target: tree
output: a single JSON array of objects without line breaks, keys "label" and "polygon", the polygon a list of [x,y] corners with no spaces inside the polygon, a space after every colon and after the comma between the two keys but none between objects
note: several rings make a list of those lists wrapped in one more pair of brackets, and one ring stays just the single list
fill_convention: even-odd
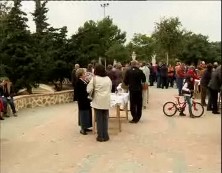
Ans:
[{"label": "tree", "polygon": [[50,25],[46,22],[47,20],[47,19],[46,15],[48,11],[48,8],[47,10],[46,5],[48,1],[44,1],[41,5],[41,1],[39,0],[35,0],[36,8],[35,7],[35,12],[33,13],[32,14],[34,18],[33,20],[35,21],[36,27],[36,33],[42,34],[40,33],[45,32],[46,32],[47,28]]},{"label": "tree", "polygon": [[150,61],[151,61],[151,58],[154,53],[154,41],[152,37],[149,37],[144,34],[134,34],[134,36],[132,40],[127,46],[131,53],[134,51],[135,51],[137,55],[137,59],[141,60]]},{"label": "tree", "polygon": [[183,44],[183,48],[181,52],[181,53],[178,54],[179,59],[180,59],[186,63],[191,64],[191,63],[198,64],[199,59],[200,60],[209,61],[213,59],[210,58],[210,49],[211,51],[209,40],[208,42],[208,37],[200,34],[195,34],[191,32],[188,32],[184,34]]},{"label": "tree", "polygon": [[10,11],[7,18],[6,23],[6,28],[5,32],[7,36],[3,38],[2,43],[0,48],[0,52],[2,52],[2,61],[6,66],[5,70],[6,70],[7,75],[15,85],[16,90],[20,89],[24,87],[31,93],[31,88],[38,83],[39,75],[35,72],[38,71],[39,64],[33,55],[32,46],[32,41],[30,33],[27,29],[27,25],[26,23],[28,20],[25,13],[20,9],[21,5],[21,0],[15,0],[14,5]]},{"label": "tree", "polygon": [[93,60],[98,60],[99,57],[107,58],[111,58],[107,60],[109,61],[113,61],[115,59],[111,57],[106,57],[106,53],[113,45],[122,44],[125,42],[126,33],[121,31],[115,24],[114,26],[112,19],[111,19],[107,17],[100,21],[96,22],[92,21],[92,20],[85,22],[83,26],[79,28],[77,33],[72,36],[69,47],[73,47],[70,51],[69,55],[73,55],[75,58],[75,63],[78,63],[77,62],[81,65],[85,65]]},{"label": "tree", "polygon": [[97,60],[100,55],[100,44],[99,31],[98,31],[96,22],[95,22],[91,20],[86,22],[85,22],[83,26],[81,27],[79,27],[78,31],[76,34],[72,36],[71,40],[71,44],[73,49],[71,51],[75,58],[75,63],[79,63],[81,65],[86,65],[93,60]]},{"label": "tree", "polygon": [[210,45],[209,57],[207,59],[208,62],[214,62],[212,61],[221,62],[221,42],[211,42]]},{"label": "tree", "polygon": [[[52,81],[55,86],[57,90],[62,90],[62,81],[66,78],[70,78],[71,67],[69,64],[69,60],[66,55],[67,55],[67,38],[66,40],[67,32],[67,27],[57,28],[57,29],[50,27],[52,28],[49,28],[50,33],[50,37],[48,40],[50,41],[51,45],[50,49],[49,50],[49,55],[50,69],[45,69],[47,74],[48,71],[48,81]],[[58,86],[57,81],[59,81],[59,85]]]},{"label": "tree", "polygon": [[[6,23],[9,13],[9,12],[11,8],[11,6],[9,6],[8,2],[0,2],[0,51],[2,48],[4,40],[7,36],[6,31]],[[4,64],[3,64],[4,52],[0,52],[0,76],[6,76],[7,74],[6,75],[6,70],[7,66]]]},{"label": "tree", "polygon": [[181,28],[182,25],[178,17],[174,18],[170,17],[172,18],[167,19],[163,18],[161,19],[160,23],[156,23],[155,30],[152,36],[154,39],[158,49],[157,48],[156,52],[161,52],[163,51],[169,59],[174,59],[178,53],[180,49],[182,41],[183,32],[184,32]]},{"label": "tree", "polygon": [[41,82],[44,83],[52,82],[57,90],[61,90],[62,88],[62,82],[66,77],[70,77],[70,73],[71,69],[69,65],[69,60],[67,57],[67,38],[66,40],[67,32],[67,27],[57,28],[55,28],[51,26],[47,23],[47,17],[46,17],[48,10],[48,8],[46,8],[47,1],[42,2],[39,0],[35,0],[36,4],[36,8],[34,13],[32,13],[34,20],[36,24],[36,33],[33,34],[32,37],[35,43],[35,56],[40,58],[41,64],[41,71],[39,72],[41,75]]},{"label": "tree", "polygon": [[107,52],[106,50],[105,56],[106,56],[108,60],[107,64],[109,63],[110,65],[113,61],[114,60],[115,60],[119,62],[124,62],[122,61],[129,60],[130,58],[130,53],[127,49],[123,44],[115,43],[117,44],[113,44],[108,50]]}]

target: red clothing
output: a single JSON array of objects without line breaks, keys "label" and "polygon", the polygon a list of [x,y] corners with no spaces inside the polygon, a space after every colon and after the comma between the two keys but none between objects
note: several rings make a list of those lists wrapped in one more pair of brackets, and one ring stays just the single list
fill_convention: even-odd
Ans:
[{"label": "red clothing", "polygon": [[3,112],[4,108],[2,99],[0,97],[0,113]]},{"label": "red clothing", "polygon": [[174,68],[173,67],[169,67],[168,70],[168,75],[169,77],[173,77],[174,73]]},{"label": "red clothing", "polygon": [[191,76],[195,81],[195,79],[199,79],[199,78],[195,71],[191,69],[189,71],[188,69],[187,76]]},{"label": "red clothing", "polygon": [[186,77],[185,72],[185,70],[180,67],[179,66],[176,70],[177,77],[181,78],[185,78]]}]

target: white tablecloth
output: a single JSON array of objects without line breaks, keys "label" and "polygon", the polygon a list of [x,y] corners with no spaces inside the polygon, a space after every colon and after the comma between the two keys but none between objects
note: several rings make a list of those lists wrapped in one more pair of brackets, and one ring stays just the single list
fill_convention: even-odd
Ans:
[{"label": "white tablecloth", "polygon": [[119,94],[111,93],[111,107],[112,107],[118,104],[119,105],[122,107],[123,106],[124,108],[124,105],[128,102],[129,98],[129,93],[121,93]]}]

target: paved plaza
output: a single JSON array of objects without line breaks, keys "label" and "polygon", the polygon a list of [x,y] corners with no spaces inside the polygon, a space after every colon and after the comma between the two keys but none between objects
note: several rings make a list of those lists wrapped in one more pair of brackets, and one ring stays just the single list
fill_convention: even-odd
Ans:
[{"label": "paved plaza", "polygon": [[[42,108],[26,109],[19,111],[18,117],[11,117],[1,122],[1,173],[217,173],[221,172],[221,116],[212,114],[206,111],[203,117],[194,119],[187,117],[180,117],[178,114],[173,117],[167,117],[163,114],[162,109],[164,102],[172,100],[177,93],[177,89],[158,89],[155,87],[151,87],[149,104],[147,109],[143,111],[142,120],[137,124],[131,124],[123,119],[122,128],[122,132],[118,132],[118,124],[116,119],[110,119],[109,126],[110,141],[101,143],[96,141],[96,136],[91,133],[85,136],[81,135],[77,123],[77,104],[73,103],[57,105]],[[110,114],[114,115],[116,111],[112,110]]]}]

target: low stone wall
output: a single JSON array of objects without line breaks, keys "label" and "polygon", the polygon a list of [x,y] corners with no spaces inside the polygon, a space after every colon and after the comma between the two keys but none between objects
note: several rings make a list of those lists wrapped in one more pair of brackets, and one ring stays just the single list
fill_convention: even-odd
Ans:
[{"label": "low stone wall", "polygon": [[16,96],[14,97],[14,101],[16,108],[16,110],[19,110],[25,108],[46,107],[44,106],[46,106],[58,104],[65,103],[69,103],[73,101],[73,90],[65,90],[67,91],[62,91],[53,93],[41,94],[26,95]]}]

